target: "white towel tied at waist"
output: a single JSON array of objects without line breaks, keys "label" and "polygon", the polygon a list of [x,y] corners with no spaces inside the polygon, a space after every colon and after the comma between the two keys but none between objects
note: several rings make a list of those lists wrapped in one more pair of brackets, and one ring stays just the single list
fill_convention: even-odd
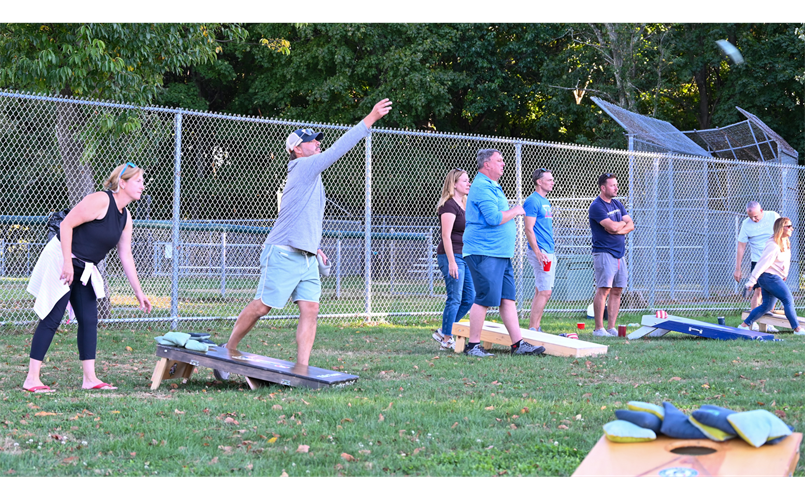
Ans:
[{"label": "white towel tied at waist", "polygon": [[[60,241],[55,237],[50,240],[41,253],[30,278],[27,291],[36,297],[34,310],[40,319],[44,319],[50,313],[54,306],[70,289],[60,278],[64,261]],[[80,279],[82,285],[86,286],[90,281],[97,298],[105,297],[103,281],[99,271],[94,264],[85,262],[85,267]]]}]

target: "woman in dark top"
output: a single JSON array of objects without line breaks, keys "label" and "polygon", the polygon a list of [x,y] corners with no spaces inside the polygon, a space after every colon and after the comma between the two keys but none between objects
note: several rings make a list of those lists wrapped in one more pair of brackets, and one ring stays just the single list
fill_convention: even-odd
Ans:
[{"label": "woman in dark top", "polygon": [[455,343],[452,333],[453,323],[463,318],[471,308],[475,295],[472,279],[462,256],[466,200],[471,184],[467,173],[460,169],[453,169],[446,175],[441,196],[437,205],[441,228],[441,241],[437,249],[437,262],[445,280],[447,294],[447,298],[443,315],[442,326],[433,335],[434,340],[440,343],[442,349],[452,349]]},{"label": "woman in dark top", "polygon": [[144,172],[131,162],[114,169],[104,184],[106,191],[96,192],[85,197],[71,210],[61,223],[59,237],[51,239],[41,254],[32,274],[28,290],[37,297],[36,310],[41,319],[33,336],[30,354],[29,371],[22,387],[30,392],[53,392],[40,380],[40,371],[43,360],[63,316],[69,301],[75,311],[78,324],[77,342],[83,373],[82,389],[113,390],[117,388],[98,379],[95,372],[95,363],[97,339],[97,293],[103,293],[102,278],[95,267],[113,247],[117,247],[123,270],[133,289],[141,310],[151,312],[151,303],[142,291],[137,275],[131,249],[133,223],[126,205],[141,198],[144,187]]}]

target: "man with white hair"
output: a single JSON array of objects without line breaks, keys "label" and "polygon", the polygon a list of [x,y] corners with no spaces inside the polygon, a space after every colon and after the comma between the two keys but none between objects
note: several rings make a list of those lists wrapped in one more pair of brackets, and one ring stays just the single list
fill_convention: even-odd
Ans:
[{"label": "man with white hair", "polygon": [[[738,238],[734,279],[739,283],[741,279],[741,267],[747,243],[750,247],[751,261],[750,273],[754,269],[762,254],[766,244],[773,235],[774,222],[781,216],[773,211],[764,211],[758,201],[750,201],[746,206],[747,219],[742,222]],[[755,285],[753,294],[750,302],[752,310],[762,302],[762,292],[759,285]],[[777,332],[777,329],[768,324],[767,332]],[[752,324],[752,330],[759,330],[758,324],[756,322]]]},{"label": "man with white hair", "polygon": [[[327,151],[322,151],[320,141],[324,134],[310,129],[300,129],[291,133],[286,141],[286,150],[289,154],[288,174],[278,218],[264,244],[260,258],[261,274],[255,297],[242,311],[236,321],[229,339],[224,347],[235,350],[239,343],[254,326],[258,320],[273,308],[280,309],[285,306],[289,298],[299,306],[300,314],[296,335],[297,349],[296,365],[308,365],[316,333],[321,287],[317,258],[318,253],[326,263],[326,258],[320,248],[326,199],[321,174],[368,135],[370,127],[391,110],[391,100],[384,99],[377,103],[365,118],[341,137]],[[227,380],[230,373],[214,370],[214,376],[220,380]]]}]

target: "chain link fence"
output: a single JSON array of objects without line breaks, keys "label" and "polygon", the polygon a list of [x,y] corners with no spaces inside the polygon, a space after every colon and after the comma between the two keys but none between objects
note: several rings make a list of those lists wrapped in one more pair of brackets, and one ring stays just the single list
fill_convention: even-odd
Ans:
[{"label": "chain link fence", "polygon": [[[750,199],[799,223],[801,166],[744,162],[712,158],[616,150],[506,138],[374,129],[368,137],[323,174],[327,197],[322,248],[333,261],[332,274],[324,279],[320,318],[386,319],[397,316],[441,316],[445,298],[444,281],[434,261],[440,236],[436,204],[446,172],[460,167],[475,175],[475,154],[480,147],[500,149],[507,165],[500,183],[514,205],[533,192],[531,173],[540,166],[552,170],[557,183],[549,198],[553,204],[558,263],[556,285],[546,311],[570,316],[587,310],[594,293],[588,207],[597,194],[596,178],[605,171],[618,175],[621,198],[637,225],[626,241],[630,279],[621,310],[733,311],[746,308],[733,277],[737,232]],[[146,192],[141,200],[129,206],[134,219],[133,252],[142,286],[155,308],[149,316],[140,312],[114,249],[101,269],[109,293],[100,306],[102,324],[158,322],[190,330],[212,320],[232,321],[252,298],[258,282],[260,249],[277,216],[277,197],[286,173],[285,137],[296,128],[311,127],[324,132],[323,148],[331,145],[349,126],[284,121],[155,107],[142,107],[0,91],[0,325],[36,325],[32,296],[26,292],[27,280],[45,243],[47,214],[72,206],[100,186],[104,177],[116,166],[129,160],[146,169]],[[534,291],[533,272],[527,260],[522,218],[518,218],[518,238],[514,261],[520,313],[527,316]],[[789,284],[799,308],[804,307],[799,238],[795,231]],[[288,320],[298,317],[295,305],[269,312],[268,320]]]}]

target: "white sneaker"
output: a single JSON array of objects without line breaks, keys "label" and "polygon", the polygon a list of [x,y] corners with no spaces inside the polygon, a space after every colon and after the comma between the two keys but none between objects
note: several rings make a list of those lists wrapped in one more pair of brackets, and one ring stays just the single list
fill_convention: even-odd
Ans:
[{"label": "white sneaker", "polygon": [[606,330],[602,328],[593,331],[593,335],[599,337],[606,337],[617,336],[617,334],[613,335],[611,334]]},{"label": "white sneaker", "polygon": [[805,330],[801,330],[799,331],[793,331],[794,335],[805,335]]},{"label": "white sneaker", "polygon": [[440,350],[454,350],[455,348],[455,340],[453,336],[452,335],[449,337],[445,337],[443,338],[445,339],[440,342]]},{"label": "white sneaker", "polygon": [[740,325],[736,328],[743,330],[749,330],[749,327],[748,326],[744,326]]},{"label": "white sneaker", "polygon": [[617,330],[613,328],[609,328],[611,329],[607,329],[607,331],[610,335],[611,336],[618,336]]},{"label": "white sneaker", "polygon": [[753,322],[752,324],[752,328],[750,328],[754,331],[759,331],[759,326],[757,322]]},{"label": "white sneaker", "polygon": [[771,325],[767,325],[766,328],[767,333],[775,333],[779,332],[779,330]]}]

